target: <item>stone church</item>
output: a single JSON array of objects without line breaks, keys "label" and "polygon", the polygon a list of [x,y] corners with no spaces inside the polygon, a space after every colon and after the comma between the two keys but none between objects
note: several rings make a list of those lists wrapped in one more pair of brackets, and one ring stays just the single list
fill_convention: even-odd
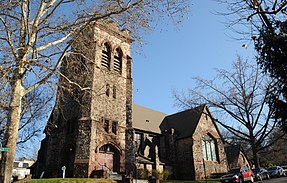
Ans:
[{"label": "stone church", "polygon": [[206,106],[169,115],[133,104],[132,97],[132,59],[130,55],[130,48],[132,41],[129,30],[122,30],[112,21],[106,20],[96,23],[85,30],[72,44],[71,54],[65,57],[60,70],[62,74],[59,81],[55,106],[44,131],[46,137],[42,140],[37,161],[34,167],[33,176],[37,178],[42,177],[61,177],[63,167],[66,167],[66,177],[107,177],[107,173],[138,176],[140,168],[151,172],[155,170],[162,171],[167,168],[173,172],[172,178],[181,179],[200,179],[206,176],[210,176],[214,173],[226,172],[227,164],[223,145],[219,131],[211,117],[209,110]]}]

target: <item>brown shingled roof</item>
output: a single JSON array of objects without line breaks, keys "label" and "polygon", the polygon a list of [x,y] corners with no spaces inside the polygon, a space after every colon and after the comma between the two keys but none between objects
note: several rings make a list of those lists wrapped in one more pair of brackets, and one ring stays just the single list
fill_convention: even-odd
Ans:
[{"label": "brown shingled roof", "polygon": [[132,116],[133,120],[133,127],[136,129],[147,131],[155,133],[161,133],[159,126],[167,114],[157,111],[151,109],[135,104],[133,104],[133,112]]}]

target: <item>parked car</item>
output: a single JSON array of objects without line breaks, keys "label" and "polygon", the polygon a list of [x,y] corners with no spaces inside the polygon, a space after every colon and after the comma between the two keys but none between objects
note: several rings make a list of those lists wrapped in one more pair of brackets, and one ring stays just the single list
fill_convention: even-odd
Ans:
[{"label": "parked car", "polygon": [[273,177],[278,177],[285,176],[285,173],[283,168],[279,166],[271,166],[273,167],[269,167],[267,170],[270,176]]},{"label": "parked car", "polygon": [[227,174],[221,177],[220,180],[221,183],[239,183],[248,182],[253,183],[254,181],[254,175],[252,171],[252,170],[247,167],[244,166],[240,168],[235,168],[228,171]]},{"label": "parked car", "polygon": [[262,181],[264,179],[270,179],[270,176],[267,170],[263,168],[255,168],[251,170],[253,171],[255,180],[259,180]]},{"label": "parked car", "polygon": [[283,169],[286,177],[287,175],[287,165],[283,165],[285,166],[281,166]]}]

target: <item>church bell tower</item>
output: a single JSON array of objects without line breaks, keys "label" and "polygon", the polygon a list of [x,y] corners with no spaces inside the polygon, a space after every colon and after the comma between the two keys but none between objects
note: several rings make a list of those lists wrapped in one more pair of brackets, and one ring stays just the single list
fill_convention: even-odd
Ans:
[{"label": "church bell tower", "polygon": [[45,177],[60,177],[61,169],[65,165],[67,177],[90,177],[103,176],[109,173],[128,173],[133,170],[134,162],[134,153],[132,119],[132,60],[130,56],[130,48],[132,41],[129,30],[120,30],[117,24],[109,20],[94,23],[73,41],[70,55],[65,58],[60,70],[62,74],[60,78],[55,107],[46,126],[45,131],[46,137],[42,141],[38,156],[36,176],[41,174]]}]

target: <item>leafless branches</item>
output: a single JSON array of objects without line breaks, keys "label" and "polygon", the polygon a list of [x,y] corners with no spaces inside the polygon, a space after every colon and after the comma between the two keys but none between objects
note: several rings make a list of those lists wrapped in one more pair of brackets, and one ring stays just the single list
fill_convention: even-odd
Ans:
[{"label": "leafless branches", "polygon": [[[238,57],[238,61],[233,64],[233,71],[221,70],[217,70],[218,76],[213,80],[207,80],[200,78],[195,78],[197,84],[194,89],[188,89],[188,96],[186,96],[175,93],[175,97],[178,105],[193,107],[196,105],[207,104],[212,108],[217,116],[215,120],[231,134],[233,139],[233,143],[247,143],[254,156],[259,152],[270,145],[267,142],[276,126],[276,123],[271,118],[274,113],[272,109],[268,107],[268,95],[272,92],[273,84],[262,74],[257,66],[251,64],[247,61],[243,61],[241,57]],[[253,162],[258,166],[258,160],[256,157]],[[226,139],[227,141],[231,142],[230,139]]]},{"label": "leafless branches", "polygon": [[260,30],[264,27],[275,34],[279,33],[276,28],[278,21],[286,20],[286,16],[287,0],[269,0],[265,1],[255,0],[234,0],[230,1],[220,0],[214,0],[225,5],[227,9],[224,12],[220,12],[217,14],[225,16],[227,20],[226,23],[230,29],[231,29],[236,33],[238,33],[240,38],[251,40],[252,37],[258,37]]}]

